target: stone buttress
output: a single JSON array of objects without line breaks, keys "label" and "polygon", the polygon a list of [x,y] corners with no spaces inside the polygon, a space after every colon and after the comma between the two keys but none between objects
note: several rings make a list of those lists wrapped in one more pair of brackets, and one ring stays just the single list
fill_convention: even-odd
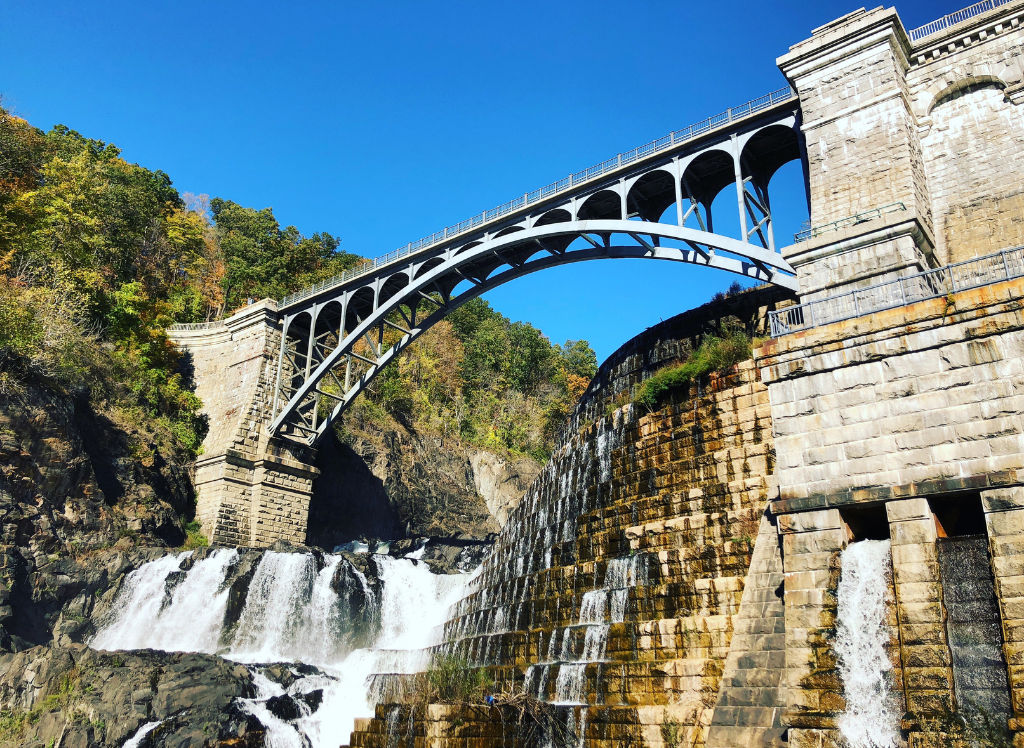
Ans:
[{"label": "stone buttress", "polygon": [[222,323],[180,327],[169,331],[170,339],[187,352],[210,429],[196,464],[197,516],[208,539],[216,544],[265,547],[280,539],[304,543],[313,479],[319,471],[314,467],[312,449],[267,437],[268,410],[276,368],[275,354],[280,341],[275,304],[270,300],[243,308]]}]

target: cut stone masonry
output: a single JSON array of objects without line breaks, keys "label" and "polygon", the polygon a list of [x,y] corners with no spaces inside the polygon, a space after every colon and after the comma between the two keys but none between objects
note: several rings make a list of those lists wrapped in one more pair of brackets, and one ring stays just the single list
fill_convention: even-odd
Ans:
[{"label": "cut stone masonry", "polygon": [[188,354],[210,429],[196,464],[197,515],[204,533],[211,542],[225,545],[266,547],[281,539],[304,544],[313,479],[319,472],[313,465],[313,452],[289,442],[269,439],[266,430],[270,387],[276,374],[275,355],[280,340],[274,301],[266,300],[244,308],[223,322],[197,330],[171,330],[168,336]]}]

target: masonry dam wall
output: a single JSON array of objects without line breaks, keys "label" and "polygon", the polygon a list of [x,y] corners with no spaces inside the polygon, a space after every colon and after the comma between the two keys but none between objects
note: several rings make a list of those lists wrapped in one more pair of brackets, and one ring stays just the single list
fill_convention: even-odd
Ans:
[{"label": "masonry dam wall", "polygon": [[[784,656],[777,535],[763,510],[775,494],[768,394],[751,361],[680,393],[652,414],[628,403],[566,434],[560,448],[511,516],[466,596],[453,610],[445,630],[448,651],[489,670],[498,690],[517,686],[544,700],[566,706],[572,731],[592,746],[662,744],[661,725],[666,718],[679,722],[688,745],[693,733],[708,732],[719,694],[744,683],[744,672],[756,664],[781,675]],[[471,710],[440,708],[412,726],[417,736],[441,736],[452,745],[501,745],[501,723]],[[381,703],[377,720],[358,722],[352,745],[382,747],[403,736],[387,730],[392,710],[406,708]],[[748,662],[739,653],[752,647],[766,620],[775,652],[750,653]],[[766,727],[778,726],[779,703],[770,695]],[[753,555],[762,574],[747,581]],[[406,726],[409,721],[400,717],[389,724]],[[777,693],[777,684],[765,686],[765,693]]]},{"label": "masonry dam wall", "polygon": [[[765,343],[750,361],[676,391],[652,413],[628,402],[593,419],[579,418],[623,383],[611,377],[578,407],[577,419],[543,473],[513,513],[465,598],[450,611],[442,651],[490,672],[496,692],[521,689],[562,708],[571,740],[586,746],[949,745],[978,739],[970,722],[980,714],[1017,731],[1021,682],[1020,581],[1024,576],[1024,496],[1017,475],[1024,467],[1020,438],[1024,281],[1015,280]],[[439,704],[426,707],[384,699],[372,720],[357,720],[351,745],[372,748],[396,745],[497,746],[516,742],[509,718],[496,707]],[[865,696],[856,692],[855,676],[866,645],[843,619],[862,609],[875,612],[877,681]],[[857,554],[872,543],[886,546],[871,572],[881,582],[875,609],[856,585]],[[645,354],[676,344],[685,350],[687,336],[652,327],[646,338],[661,341]],[[858,742],[849,735],[878,736],[892,741]]]},{"label": "masonry dam wall", "polygon": [[[798,273],[799,299],[757,289],[735,301],[755,328],[772,308],[785,313],[748,362],[677,389],[650,412],[631,402],[637,386],[661,366],[686,355],[698,337],[712,330],[710,311],[682,315],[640,335],[606,362],[577,409],[551,461],[511,514],[465,597],[451,609],[435,654],[451,653],[492,674],[497,692],[510,687],[557,706],[566,746],[767,746],[876,748],[1024,744],[1024,257],[1024,215],[1020,171],[1024,133],[1024,0],[971,10],[911,36],[893,9],[859,10],[819,28],[777,61],[799,98],[811,230],[781,252]],[[232,343],[214,328],[191,333],[202,398],[206,387],[223,389],[223,418],[200,465],[200,517],[219,542],[264,545],[279,537],[302,539],[309,494],[317,488],[309,454],[266,437],[265,391],[278,327],[272,304],[226,321]],[[352,746],[489,748],[517,743],[508,706],[415,703],[401,694],[402,677],[378,676],[375,718],[357,720]],[[220,336],[219,363],[203,363],[199,343]]]}]

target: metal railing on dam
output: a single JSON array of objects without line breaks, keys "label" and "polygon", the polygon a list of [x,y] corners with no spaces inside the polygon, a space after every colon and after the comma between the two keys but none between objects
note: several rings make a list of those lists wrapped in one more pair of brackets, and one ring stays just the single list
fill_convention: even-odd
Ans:
[{"label": "metal railing on dam", "polygon": [[1024,246],[1022,246],[863,288],[775,311],[769,312],[770,334],[775,337],[894,308],[1001,281],[1024,276]]},{"label": "metal railing on dam", "polygon": [[734,107],[638,147],[540,188],[517,197],[501,205],[441,230],[323,281],[283,297],[278,304],[282,308],[322,291],[375,271],[381,267],[445,240],[478,228],[485,224],[604,175],[609,172],[703,135],[741,118],[746,117],[796,97],[791,88],[786,87]]},{"label": "metal railing on dam", "polygon": [[983,1],[942,17],[925,25],[909,31],[909,36],[913,43],[981,14],[1007,4],[1011,0],[983,0]]},{"label": "metal railing on dam", "polygon": [[803,242],[827,233],[863,223],[876,219],[893,212],[907,211],[903,202],[894,202],[825,224],[808,228],[796,233],[794,237],[795,243]]}]

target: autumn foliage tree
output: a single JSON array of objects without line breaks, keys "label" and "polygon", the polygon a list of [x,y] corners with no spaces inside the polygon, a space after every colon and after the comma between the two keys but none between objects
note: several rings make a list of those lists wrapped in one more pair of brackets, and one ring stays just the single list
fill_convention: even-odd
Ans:
[{"label": "autumn foliage tree", "polygon": [[[165,335],[169,324],[219,319],[251,300],[277,298],[366,262],[362,257],[339,250],[340,239],[324,231],[306,237],[294,226],[281,226],[271,208],[253,209],[227,199],[177,193],[168,174],[126,161],[117,147],[60,125],[45,133],[0,106],[0,395],[11,395],[29,377],[69,391],[86,389],[112,406],[126,422],[162,424],[181,449],[196,454],[205,432],[199,402],[178,371],[178,354]],[[388,419],[496,449],[545,457],[560,424],[596,371],[596,357],[584,340],[554,345],[533,325],[509,320],[475,299],[441,322],[380,374],[354,412],[354,421],[386,427]]]}]

